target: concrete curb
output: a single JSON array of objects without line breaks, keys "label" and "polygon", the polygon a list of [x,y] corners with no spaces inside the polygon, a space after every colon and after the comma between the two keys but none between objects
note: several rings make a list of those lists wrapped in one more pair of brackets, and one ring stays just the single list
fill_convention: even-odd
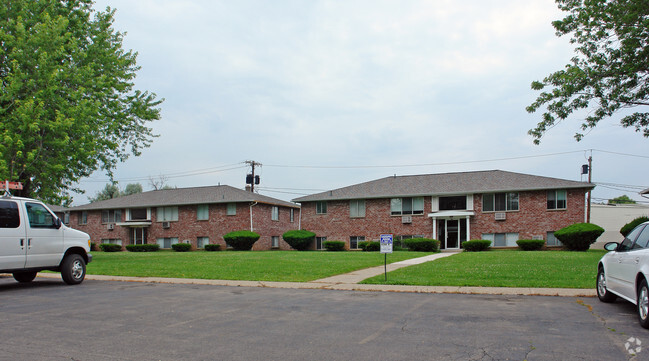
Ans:
[{"label": "concrete curb", "polygon": [[[220,280],[173,278],[141,277],[110,276],[99,275],[87,275],[86,279],[91,280],[174,284],[188,284],[239,287],[251,287],[297,289],[320,289],[350,291],[387,292],[419,293],[438,294],[442,293],[459,294],[506,295],[549,296],[574,297],[595,297],[597,292],[593,289],[536,288],[479,287],[434,286],[375,285],[367,284],[334,283],[316,282],[277,282],[255,281]],[[60,274],[39,273],[38,278],[60,279]]]}]

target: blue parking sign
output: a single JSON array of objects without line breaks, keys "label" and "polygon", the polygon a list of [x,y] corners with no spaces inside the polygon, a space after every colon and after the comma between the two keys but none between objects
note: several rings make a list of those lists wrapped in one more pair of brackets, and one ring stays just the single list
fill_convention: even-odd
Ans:
[{"label": "blue parking sign", "polygon": [[380,236],[380,253],[392,253],[393,251],[393,235],[391,234],[383,234],[381,235]]}]

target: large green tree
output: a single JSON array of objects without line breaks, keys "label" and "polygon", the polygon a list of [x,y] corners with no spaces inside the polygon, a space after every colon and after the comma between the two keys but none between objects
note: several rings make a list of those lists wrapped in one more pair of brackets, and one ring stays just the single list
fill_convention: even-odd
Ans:
[{"label": "large green tree", "polygon": [[20,181],[25,186],[20,195],[36,197],[58,204],[72,190],[79,191],[75,186],[76,182],[96,170],[104,170],[111,176],[116,164],[132,155],[139,155],[142,149],[149,146],[155,136],[147,123],[160,118],[159,101],[155,94],[134,89],[134,79],[139,68],[136,63],[137,53],[121,48],[124,34],[113,29],[114,10],[94,11],[91,0],[13,0],[0,2],[0,180]]},{"label": "large green tree", "polygon": [[537,144],[548,129],[577,111],[583,110],[585,115],[579,130],[575,136],[577,142],[583,138],[584,132],[596,126],[599,121],[621,110],[634,108],[625,113],[620,122],[623,127],[632,127],[649,138],[649,29],[649,0],[556,0],[560,9],[568,13],[565,18],[552,23],[558,36],[571,34],[571,43],[575,45],[576,54],[564,69],[551,74],[542,81],[532,82],[532,89],[542,91],[534,103],[527,107],[528,112],[535,112],[545,105],[545,111],[541,121],[529,133]]}]

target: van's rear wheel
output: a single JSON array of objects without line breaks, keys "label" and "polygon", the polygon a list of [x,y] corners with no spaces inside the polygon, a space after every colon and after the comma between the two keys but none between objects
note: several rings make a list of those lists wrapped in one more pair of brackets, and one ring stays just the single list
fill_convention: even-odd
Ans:
[{"label": "van's rear wheel", "polygon": [[14,271],[13,276],[15,280],[21,283],[28,283],[32,281],[33,281],[37,274],[37,272],[30,272],[15,272]]},{"label": "van's rear wheel", "polygon": [[63,280],[66,284],[73,285],[81,283],[84,280],[86,272],[86,264],[82,256],[78,254],[71,254],[65,257],[61,265],[61,275]]}]

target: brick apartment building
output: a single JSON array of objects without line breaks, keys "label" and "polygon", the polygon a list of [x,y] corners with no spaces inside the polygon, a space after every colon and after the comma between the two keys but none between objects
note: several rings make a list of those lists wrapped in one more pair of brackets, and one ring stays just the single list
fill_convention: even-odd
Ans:
[{"label": "brick apartment building", "polygon": [[172,244],[181,242],[190,243],[196,248],[201,248],[206,244],[221,244],[223,250],[227,247],[222,236],[232,231],[243,230],[251,230],[261,235],[252,250],[291,249],[280,237],[284,232],[299,228],[299,205],[228,186],[221,185],[215,186],[173,189],[151,191],[92,203],[68,209],[70,226],[88,233],[94,243],[115,243],[123,245],[136,244],[157,243],[163,248],[170,248]]},{"label": "brick apartment building", "polygon": [[493,247],[515,247],[518,239],[545,239],[548,246],[561,245],[552,233],[566,226],[585,221],[585,194],[595,186],[589,183],[494,170],[485,171],[389,177],[298,198],[293,201],[301,204],[301,228],[317,233],[315,249],[321,249],[324,240],[346,241],[348,249],[357,249],[360,241],[378,240],[381,234],[392,233],[396,241],[408,238],[421,237],[438,239],[442,249],[459,249],[461,242],[473,239],[491,239]]}]

